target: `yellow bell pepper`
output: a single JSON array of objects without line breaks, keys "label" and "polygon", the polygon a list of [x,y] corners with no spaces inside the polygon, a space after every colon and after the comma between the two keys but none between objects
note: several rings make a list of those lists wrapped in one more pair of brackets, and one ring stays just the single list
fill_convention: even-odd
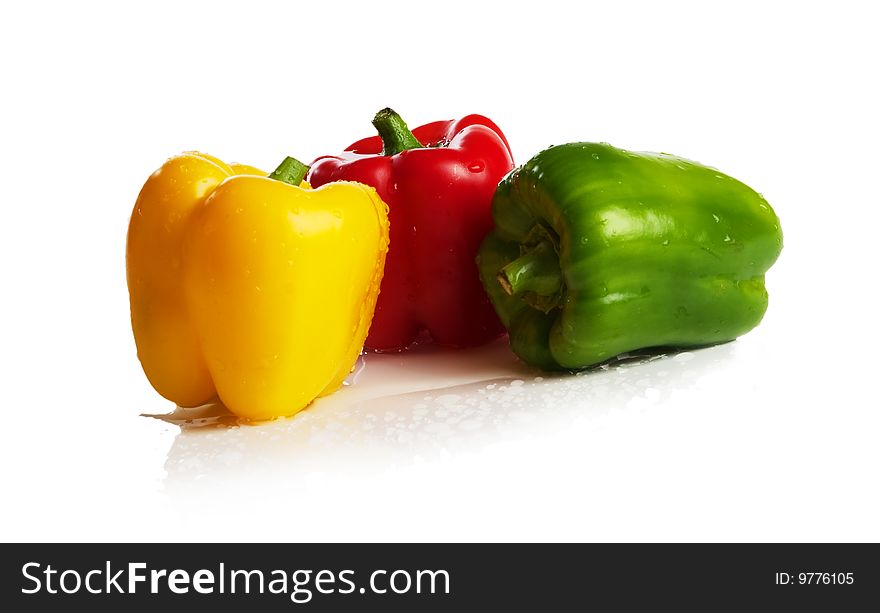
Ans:
[{"label": "yellow bell pepper", "polygon": [[289,157],[270,177],[253,167],[227,164],[206,154],[187,153],[170,159],[146,181],[134,206],[128,233],[127,269],[132,325],[139,358],[149,381],[160,394],[184,407],[198,406],[218,398],[236,415],[255,421],[295,414],[319,396],[335,391],[348,375],[362,347],[374,311],[388,246],[388,210],[373,188],[356,183],[338,182],[313,190],[302,179],[307,168]]}]

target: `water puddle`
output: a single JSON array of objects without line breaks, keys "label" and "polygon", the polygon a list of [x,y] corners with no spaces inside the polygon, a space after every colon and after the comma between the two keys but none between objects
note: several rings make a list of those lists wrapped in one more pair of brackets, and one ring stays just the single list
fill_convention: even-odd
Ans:
[{"label": "water puddle", "polygon": [[255,425],[240,425],[218,404],[159,417],[182,426],[168,454],[166,465],[168,488],[186,490],[198,482],[220,484],[234,475],[273,475],[282,483],[317,470],[365,474],[457,451],[469,452],[491,445],[566,429],[578,420],[600,420],[606,412],[620,410],[649,410],[715,372],[733,355],[735,343],[681,353],[629,355],[584,373],[547,374],[528,368],[517,360],[503,340],[478,349],[452,352],[426,348],[405,354],[367,354],[342,390],[320,399],[294,417]]}]

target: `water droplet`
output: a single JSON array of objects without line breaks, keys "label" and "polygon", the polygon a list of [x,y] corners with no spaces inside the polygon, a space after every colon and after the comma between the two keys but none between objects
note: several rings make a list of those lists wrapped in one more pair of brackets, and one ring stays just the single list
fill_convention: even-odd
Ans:
[{"label": "water droplet", "polygon": [[483,161],[475,161],[471,163],[467,167],[470,172],[476,173],[480,172],[484,169],[485,165]]},{"label": "water droplet", "polygon": [[337,209],[334,209],[332,213],[334,217],[339,218],[337,219],[342,219],[343,215],[341,210]]},{"label": "water droplet", "polygon": [[667,239],[662,242],[663,247],[664,246],[668,246],[669,244],[669,240]]},{"label": "water droplet", "polygon": [[594,152],[591,155],[592,158],[597,160],[601,158],[600,157],[599,154]]},{"label": "water droplet", "polygon": [[718,223],[720,222],[720,218],[717,214],[713,214],[712,216],[716,223]]},{"label": "water droplet", "polygon": [[733,239],[728,235],[725,235],[724,242],[732,242]]}]

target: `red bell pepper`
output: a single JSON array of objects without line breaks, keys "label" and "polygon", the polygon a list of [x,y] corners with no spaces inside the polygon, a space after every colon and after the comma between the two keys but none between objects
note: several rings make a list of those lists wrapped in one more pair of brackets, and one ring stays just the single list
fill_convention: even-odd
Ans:
[{"label": "red bell pepper", "polygon": [[461,119],[429,123],[410,131],[404,121],[392,109],[383,109],[372,121],[380,135],[359,140],[339,155],[321,157],[313,162],[307,179],[314,188],[338,180],[357,181],[374,187],[390,208],[390,246],[376,311],[365,347],[383,351],[404,349],[425,332],[438,345],[453,347],[476,346],[500,336],[504,331],[480,282],[474,257],[482,240],[492,227],[490,204],[499,180],[514,167],[509,145],[498,127],[490,119],[474,114]]}]

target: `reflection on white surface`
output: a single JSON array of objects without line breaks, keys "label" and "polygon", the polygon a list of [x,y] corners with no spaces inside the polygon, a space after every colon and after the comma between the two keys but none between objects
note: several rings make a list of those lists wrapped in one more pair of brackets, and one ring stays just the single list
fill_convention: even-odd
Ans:
[{"label": "reflection on white surface", "polygon": [[406,354],[368,354],[352,385],[316,402],[296,417],[250,427],[183,429],[175,438],[166,463],[166,491],[172,496],[189,497],[194,491],[216,493],[226,484],[259,476],[259,482],[291,487],[317,469],[355,477],[442,456],[449,451],[477,451],[484,446],[537,434],[564,431],[577,420],[593,420],[613,410],[649,409],[678,391],[685,390],[730,360],[734,344],[619,362],[584,373],[548,375],[528,368],[515,359],[504,340],[483,348],[457,352],[422,350]]}]

